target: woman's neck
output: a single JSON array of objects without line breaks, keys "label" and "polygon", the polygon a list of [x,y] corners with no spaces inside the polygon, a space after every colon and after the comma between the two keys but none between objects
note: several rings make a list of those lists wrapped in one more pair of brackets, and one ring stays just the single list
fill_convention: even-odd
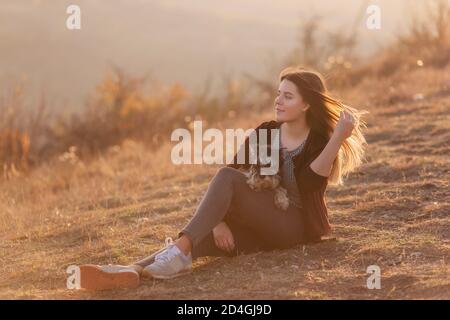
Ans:
[{"label": "woman's neck", "polygon": [[295,140],[299,139],[302,140],[306,138],[310,130],[310,129],[307,125],[304,117],[302,117],[294,121],[286,122],[285,122],[281,125],[283,128],[283,134],[287,137],[291,139]]}]

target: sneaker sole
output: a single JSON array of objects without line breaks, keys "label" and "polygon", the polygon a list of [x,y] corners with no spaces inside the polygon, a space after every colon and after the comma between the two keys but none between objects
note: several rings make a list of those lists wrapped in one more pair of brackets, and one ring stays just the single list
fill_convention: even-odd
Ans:
[{"label": "sneaker sole", "polygon": [[102,270],[99,266],[95,265],[80,265],[80,284],[81,288],[88,290],[104,290],[124,288],[136,288],[140,285],[140,280],[138,275],[132,272],[125,272],[109,273]]},{"label": "sneaker sole", "polygon": [[154,275],[152,274],[148,271],[144,269],[142,272],[142,274],[145,279],[149,279],[153,278],[158,279],[162,279],[166,280],[167,279],[171,279],[186,275],[187,275],[193,272],[193,269],[189,269],[182,271],[179,272],[173,275]]}]

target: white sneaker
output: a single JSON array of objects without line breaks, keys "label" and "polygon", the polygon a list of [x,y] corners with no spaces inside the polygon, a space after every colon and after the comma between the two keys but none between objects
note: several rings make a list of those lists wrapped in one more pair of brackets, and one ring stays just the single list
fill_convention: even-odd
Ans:
[{"label": "white sneaker", "polygon": [[[166,248],[155,256],[155,262],[151,264],[144,268],[143,275],[149,276],[158,279],[169,279],[184,275],[192,272],[192,258],[191,253],[187,256],[181,252],[177,246],[172,241]],[[167,239],[166,242],[167,245]]]}]

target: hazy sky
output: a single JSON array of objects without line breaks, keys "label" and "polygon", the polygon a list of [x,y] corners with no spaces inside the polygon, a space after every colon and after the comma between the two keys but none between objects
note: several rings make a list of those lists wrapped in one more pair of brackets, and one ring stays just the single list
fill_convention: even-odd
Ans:
[{"label": "hazy sky", "polygon": [[[197,90],[209,75],[217,78],[216,86],[220,86],[220,77],[225,73],[232,75],[247,72],[260,76],[267,76],[269,63],[284,56],[295,46],[298,23],[314,14],[321,14],[324,29],[349,31],[364,3],[378,4],[382,11],[382,30],[370,31],[365,26],[365,20],[358,21],[358,30],[361,36],[359,49],[365,53],[373,52],[377,47],[390,41],[408,20],[411,4],[420,4],[427,0],[380,0],[376,1],[354,0],[304,0],[180,0],[176,1],[162,0],[33,0],[26,1],[0,0],[0,84],[3,89],[11,85],[14,79],[24,78],[29,98],[35,98],[43,89],[56,107],[72,110],[78,110],[87,96],[104,76],[111,63],[120,66],[132,74],[139,75],[148,74],[168,84],[178,80],[192,90]],[[81,8],[81,19],[82,29],[73,31],[66,29],[66,9],[69,4],[78,4]]]}]

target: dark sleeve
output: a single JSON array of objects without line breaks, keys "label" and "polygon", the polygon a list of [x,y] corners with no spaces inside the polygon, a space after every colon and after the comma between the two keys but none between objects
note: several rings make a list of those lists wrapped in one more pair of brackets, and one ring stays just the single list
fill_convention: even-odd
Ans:
[{"label": "dark sleeve", "polygon": [[311,160],[300,170],[298,174],[297,179],[299,179],[299,191],[307,193],[308,192],[312,192],[317,190],[324,186],[328,182],[328,177],[320,175],[313,171],[310,166],[313,161],[319,156],[325,147],[324,146],[316,151],[314,153],[310,158]]},{"label": "dark sleeve", "polygon": [[[237,169],[242,167],[242,168],[246,169],[250,167],[249,160],[249,137],[246,137],[245,141],[244,142],[240,147],[239,151],[234,155],[233,162],[230,164],[225,165],[228,167],[231,167]],[[238,157],[238,153],[241,152],[242,148],[244,148],[245,154],[245,164],[238,164],[237,157]],[[254,129],[257,135],[259,129],[264,127],[267,123],[268,122],[264,122]]]},{"label": "dark sleeve", "polygon": [[[241,146],[239,150],[234,156],[233,161],[232,163],[226,165],[227,167],[231,167],[237,169],[238,169],[241,167],[245,168],[249,166],[247,165],[248,161],[248,157],[249,144],[249,140],[248,136],[245,140],[244,144],[242,145]],[[238,153],[243,148],[245,148],[245,163],[247,164],[238,164],[237,157]]]},{"label": "dark sleeve", "polygon": [[[240,147],[237,153],[234,155],[233,162],[229,164],[227,164],[227,167],[231,167],[237,169],[242,168],[240,167],[247,168],[248,168],[249,156],[249,137],[246,137],[244,142]],[[246,148],[244,149],[245,153],[245,164],[238,164],[237,157],[238,159],[238,153],[241,152],[242,148]]]}]

